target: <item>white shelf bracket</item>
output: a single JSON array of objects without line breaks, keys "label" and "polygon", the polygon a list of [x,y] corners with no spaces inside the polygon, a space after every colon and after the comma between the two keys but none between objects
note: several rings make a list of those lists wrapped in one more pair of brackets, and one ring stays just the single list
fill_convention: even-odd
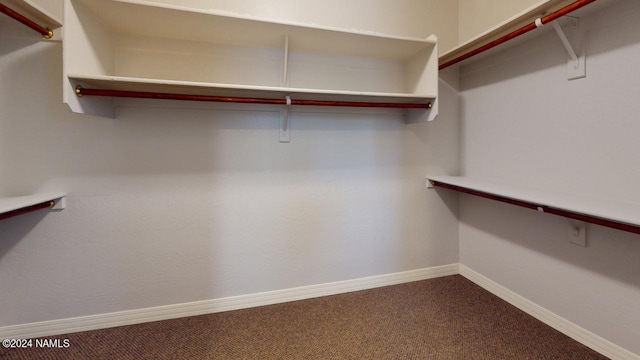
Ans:
[{"label": "white shelf bracket", "polygon": [[587,230],[586,222],[582,221],[575,220],[569,219],[568,221],[569,223],[567,235],[570,243],[584,247],[587,247],[587,238],[586,234]]},{"label": "white shelf bracket", "polygon": [[290,128],[289,119],[291,103],[291,99],[290,96],[286,96],[286,107],[280,111],[281,114],[280,118],[279,141],[281,143],[290,143]]},{"label": "white shelf bracket", "polygon": [[586,77],[585,43],[582,34],[578,29],[579,19],[572,17],[568,17],[571,22],[571,27],[574,31],[575,35],[574,44],[577,44],[578,53],[575,51],[573,46],[566,35],[562,28],[557,21],[553,21],[552,24],[556,32],[567,52],[569,56],[567,67],[567,76],[569,81]]},{"label": "white shelf bracket", "polygon": [[282,86],[288,86],[288,68],[289,46],[289,37],[287,33],[285,36],[284,46],[283,49],[284,50],[283,59],[283,71],[282,82]]}]

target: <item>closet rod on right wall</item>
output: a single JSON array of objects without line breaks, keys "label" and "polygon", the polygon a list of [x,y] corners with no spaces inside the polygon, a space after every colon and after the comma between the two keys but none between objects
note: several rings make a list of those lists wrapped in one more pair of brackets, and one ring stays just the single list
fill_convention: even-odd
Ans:
[{"label": "closet rod on right wall", "polygon": [[589,4],[597,0],[579,0],[540,18],[520,28],[509,33],[480,47],[465,53],[451,60],[439,65],[439,71],[460,62],[486,51],[497,46],[522,35],[541,26],[568,14]]},{"label": "closet rod on right wall", "polygon": [[51,39],[53,36],[53,31],[46,27],[40,25],[28,18],[6,6],[0,3],[0,12],[5,14],[15,20],[27,26],[42,35],[44,39]]}]

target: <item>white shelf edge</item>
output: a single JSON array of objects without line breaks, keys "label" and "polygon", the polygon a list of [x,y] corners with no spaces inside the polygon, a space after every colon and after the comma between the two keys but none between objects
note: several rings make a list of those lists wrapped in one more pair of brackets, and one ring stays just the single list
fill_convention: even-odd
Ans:
[{"label": "white shelf edge", "polygon": [[55,201],[56,205],[53,209],[63,209],[65,204],[64,203],[65,193],[38,193],[24,196],[0,197],[0,214],[6,213],[49,201]]},{"label": "white shelf edge", "polygon": [[561,192],[546,190],[514,184],[483,180],[459,176],[427,176],[428,181],[436,181],[507,198],[537,204],[588,216],[609,220],[635,226],[640,226],[640,204],[575,195]]},{"label": "white shelf edge", "polygon": [[[182,88],[196,88],[204,90],[208,89],[216,91],[224,90],[239,91],[272,93],[279,98],[281,93],[293,94],[324,95],[331,95],[352,97],[391,98],[411,100],[418,103],[422,100],[431,100],[437,97],[433,94],[388,93],[382,92],[372,92],[345,90],[333,90],[267,86],[240,85],[236,84],[214,83],[187,81],[115,76],[93,75],[67,74],[68,78],[73,80],[92,84],[92,82],[98,86],[107,86],[108,89],[128,90],[127,84],[135,86],[164,86]],[[110,83],[117,86],[109,86]]]}]

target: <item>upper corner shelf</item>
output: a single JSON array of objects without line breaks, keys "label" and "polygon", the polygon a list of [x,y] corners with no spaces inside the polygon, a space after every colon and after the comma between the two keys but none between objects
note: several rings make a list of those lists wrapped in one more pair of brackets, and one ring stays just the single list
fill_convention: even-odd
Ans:
[{"label": "upper corner shelf", "polygon": [[[420,39],[310,26],[230,15],[225,13],[152,3],[139,0],[65,0],[64,54],[65,68],[65,100],[73,111],[113,117],[113,98],[75,96],[76,86],[113,90],[171,92],[224,96],[259,96],[272,99],[287,96],[313,100],[369,101],[378,103],[399,102],[426,104],[435,102],[437,95],[437,42],[435,37]],[[429,117],[435,116],[436,109],[428,110]]]},{"label": "upper corner shelf", "polygon": [[[46,39],[61,40],[61,33],[59,30],[62,26],[62,2],[46,0],[0,0],[0,5],[4,5],[9,9],[27,19],[27,22],[36,23],[28,25],[30,27],[35,26],[34,30],[41,31],[40,27],[47,30],[52,30],[47,36],[46,31],[41,33]],[[17,20],[24,23],[23,20]]]},{"label": "upper corner shelf", "polygon": [[[478,49],[489,45],[494,46],[506,39],[510,40],[522,34],[520,32],[525,26],[531,25],[536,19],[541,17],[546,14],[554,13],[565,7],[577,3],[575,0],[542,0],[537,3],[494,27],[479,35],[440,55],[439,59],[440,69],[444,68],[467,59],[466,55],[471,53]],[[518,32],[518,34],[513,33]]]}]

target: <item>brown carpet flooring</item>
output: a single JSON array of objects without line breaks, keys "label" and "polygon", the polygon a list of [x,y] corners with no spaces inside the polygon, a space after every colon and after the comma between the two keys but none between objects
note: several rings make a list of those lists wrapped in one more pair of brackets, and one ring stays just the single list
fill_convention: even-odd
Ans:
[{"label": "brown carpet flooring", "polygon": [[93,331],[48,337],[48,339],[68,339],[69,347],[65,349],[0,349],[0,359],[364,359],[607,359],[602,356],[545,325],[493,295],[459,275],[445,277],[332,296],[248,309]]}]

